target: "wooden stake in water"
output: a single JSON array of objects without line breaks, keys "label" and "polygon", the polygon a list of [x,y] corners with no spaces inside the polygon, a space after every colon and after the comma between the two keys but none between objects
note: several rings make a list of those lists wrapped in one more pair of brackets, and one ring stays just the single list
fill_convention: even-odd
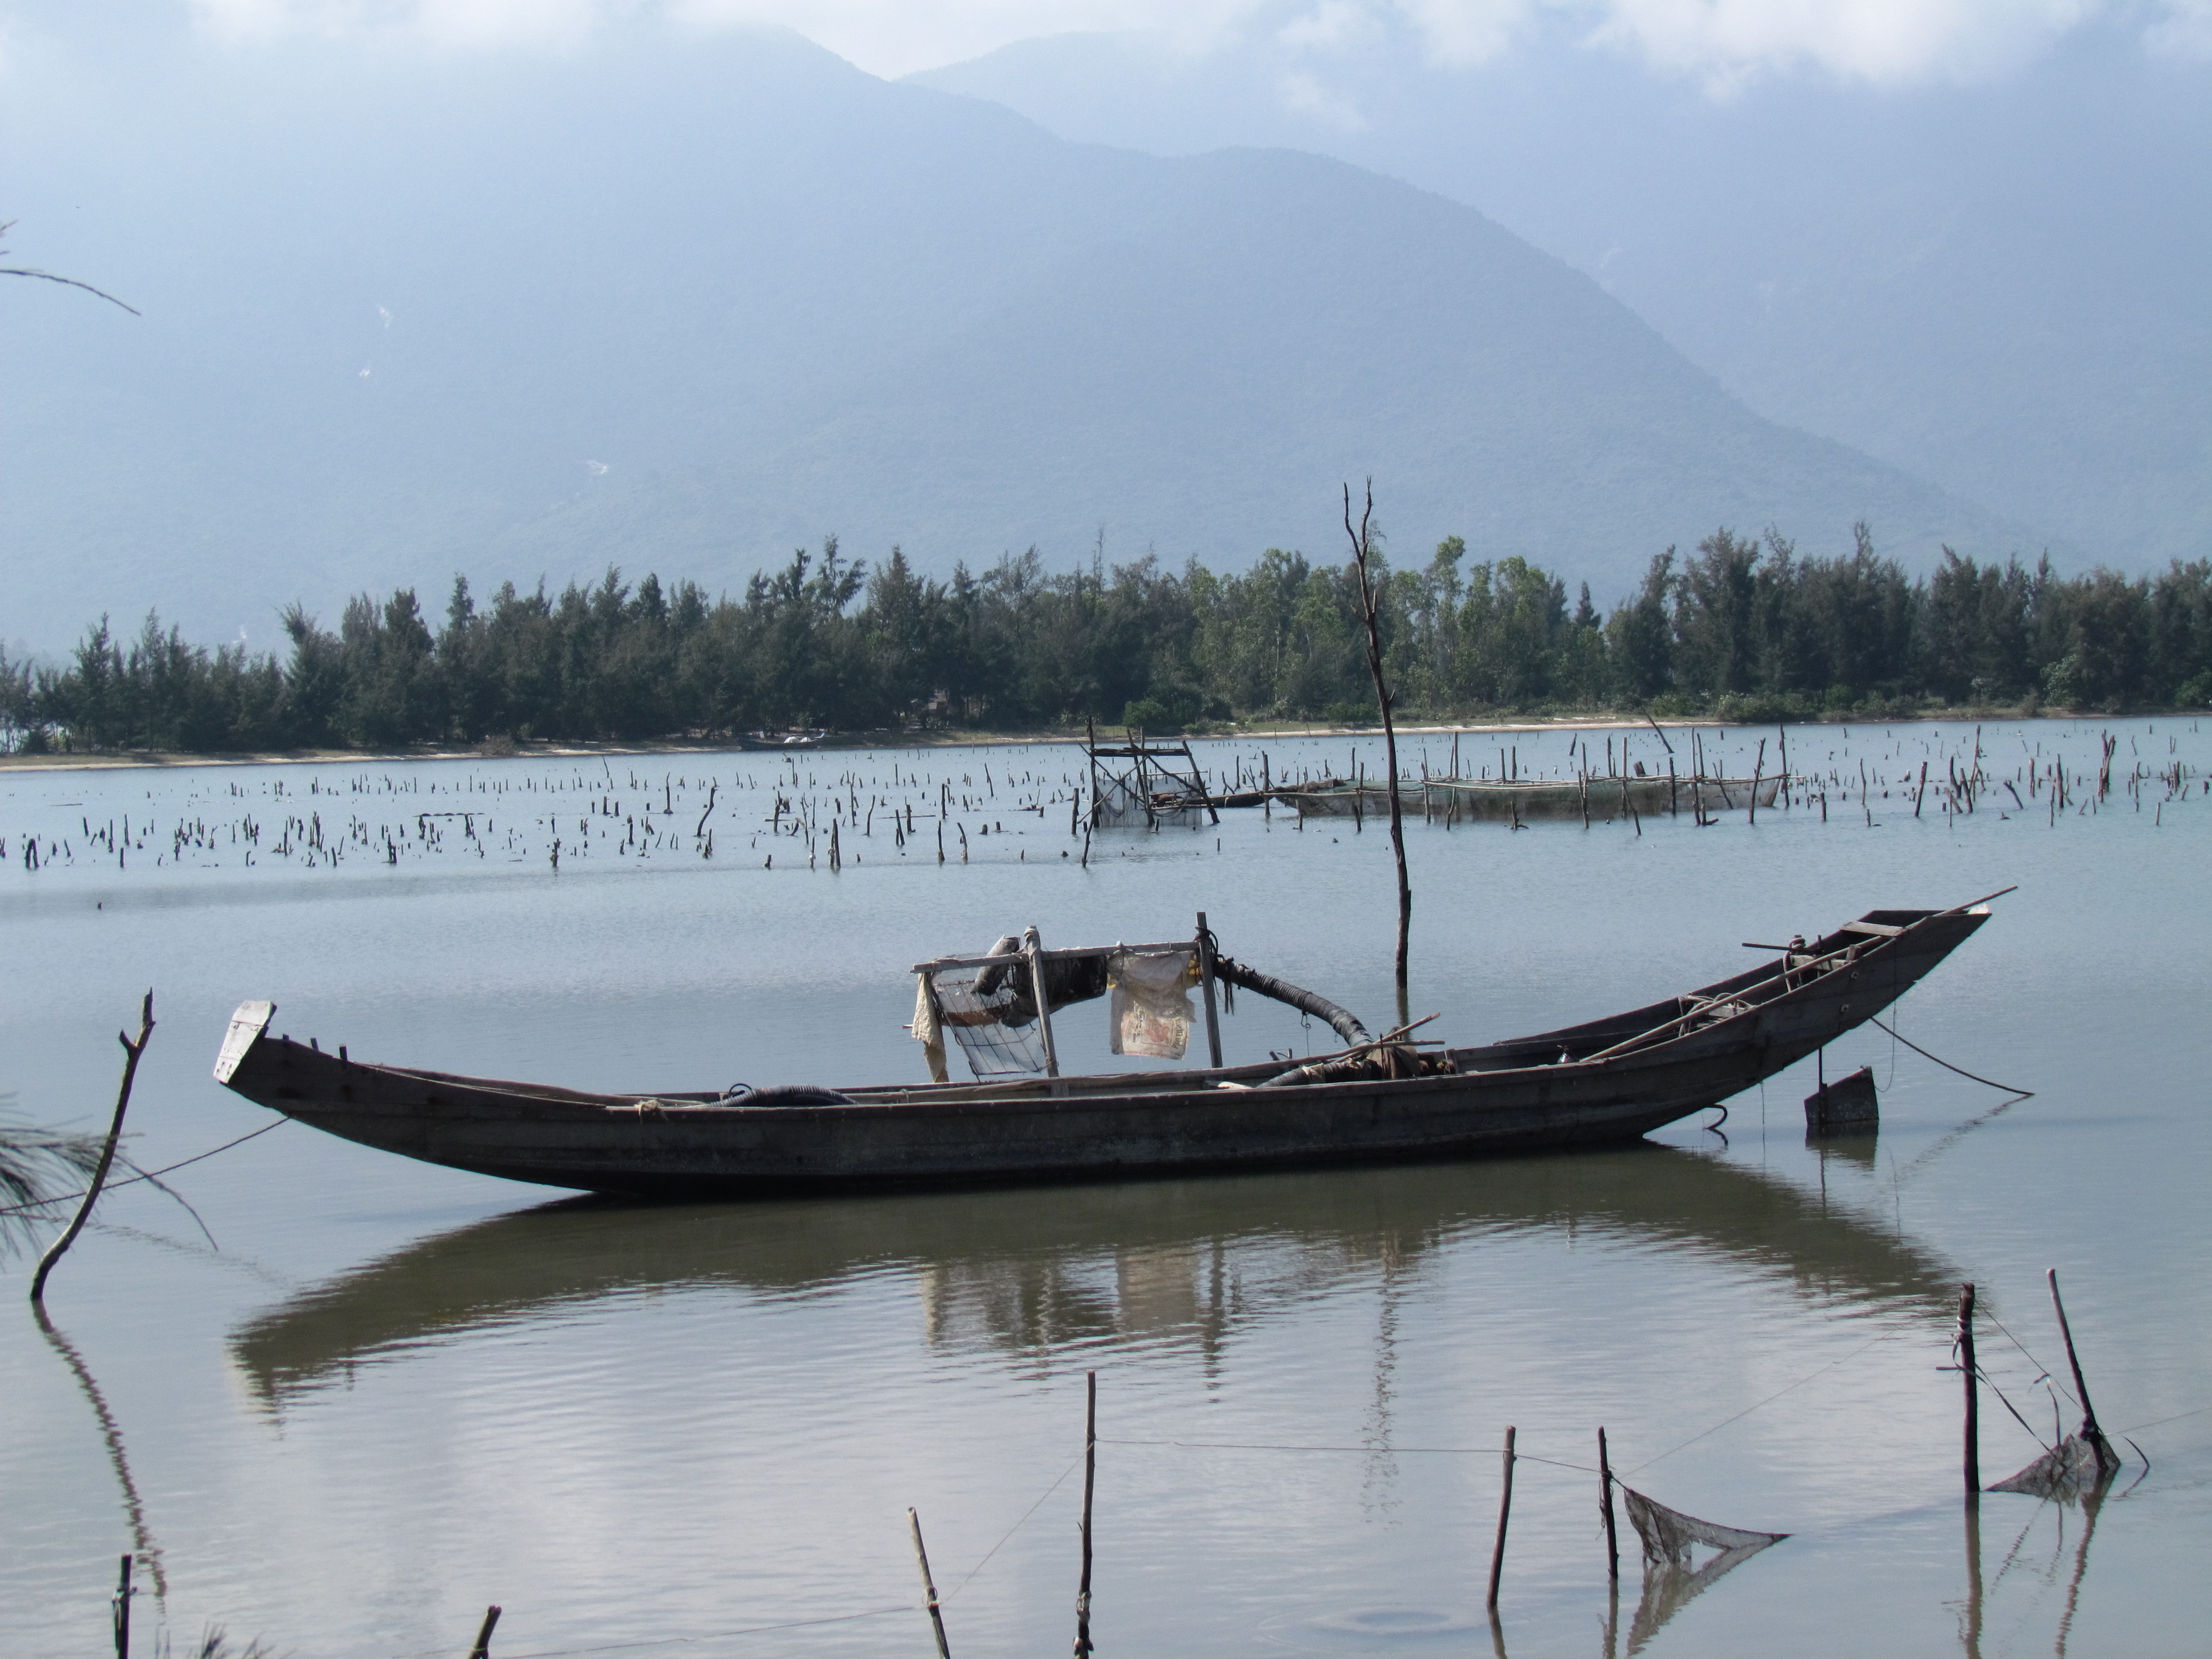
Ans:
[{"label": "wooden stake in water", "polygon": [[1613,1480],[1610,1469],[1606,1431],[1601,1425],[1598,1431],[1598,1445],[1601,1485],[1601,1503],[1608,1552],[1608,1578],[1617,1582],[1619,1576],[1619,1549],[1613,1491]]},{"label": "wooden stake in water", "polygon": [[910,1506],[908,1512],[911,1535],[925,1591],[927,1610],[931,1619],[939,1659],[950,1659],[949,1646],[941,1615],[940,1602],[927,1560],[917,1512]]},{"label": "wooden stake in water", "polygon": [[489,1644],[493,1632],[501,1615],[502,1608],[500,1604],[491,1604],[488,1608],[469,1656],[469,1659],[489,1659]]},{"label": "wooden stake in water", "polygon": [[1084,1487],[1079,1530],[1080,1546],[1080,1568],[1077,1607],[1077,1631],[1073,1652],[1075,1659],[1087,1659],[1093,1650],[1090,1633],[1092,1553],[1092,1520],[1096,1454],[1096,1371],[1086,1372],[1086,1416]]},{"label": "wooden stake in water", "polygon": [[2055,1269],[2047,1270],[2047,1279],[2082,1413],[2081,1436],[2094,1447],[2102,1449],[2106,1440],[2096,1421],[2062,1300]]},{"label": "wooden stake in water", "polygon": [[112,1600],[112,1619],[116,1659],[128,1659],[130,1643],[131,1603],[133,1593],[132,1581],[134,1561],[133,1554],[121,1555],[118,1589]]},{"label": "wooden stake in water", "polygon": [[1978,1460],[1978,1405],[1973,1319],[1976,1303],[1976,1286],[1970,1282],[1962,1285],[1960,1300],[1958,1340],[1964,1390],[1963,1470],[1966,1493],[1970,1502],[1978,1501],[1980,1490]]},{"label": "wooden stake in water", "polygon": [[1500,1509],[1487,1593],[1486,1607],[1494,1615],[1498,1606],[1503,1562],[1507,1537],[1516,1457],[1515,1450],[1516,1428],[1510,1426],[1506,1429],[1503,1457],[1503,1484]]}]

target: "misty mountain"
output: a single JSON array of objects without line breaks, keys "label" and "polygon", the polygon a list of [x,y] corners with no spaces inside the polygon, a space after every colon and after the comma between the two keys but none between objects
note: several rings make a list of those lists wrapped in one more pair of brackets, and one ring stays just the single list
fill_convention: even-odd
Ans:
[{"label": "misty mountain", "polygon": [[1024,42],[915,81],[1000,101],[1066,137],[1177,155],[1253,143],[1322,151],[1465,201],[1595,278],[1760,415],[1844,443],[2037,526],[2075,566],[2100,559],[2136,570],[2212,553],[2212,64],[2161,55],[2145,42],[2143,14],[2120,9],[2070,31],[2037,60],[1979,82],[1869,89],[1805,72],[1717,91],[1583,43],[1565,19],[1477,69],[1429,64],[1408,30],[1315,48],[1256,31],[1240,44],[1197,55],[1145,35],[1075,35]]},{"label": "misty mountain", "polygon": [[873,78],[788,34],[686,37],[641,24],[571,55],[426,58],[332,46],[232,51],[144,25],[101,34],[99,8],[10,36],[0,110],[17,258],[97,282],[143,316],[42,283],[0,292],[0,521],[9,576],[0,636],[58,649],[100,611],[129,625],[150,605],[196,635],[273,643],[277,610],[296,597],[329,620],[352,591],[416,583],[433,612],[456,569],[484,584],[652,568],[728,587],[830,532],[866,559],[898,543],[927,571],[1036,545],[1057,566],[1092,554],[1243,564],[1271,544],[1334,556],[1340,483],[1375,475],[1382,520],[1404,557],[1460,532],[1480,557],[1525,553],[1614,599],[1667,544],[1772,522],[1826,551],[1864,516],[1887,550],[2033,550],[2026,530],[1862,453],[1756,416],[1594,282],[1468,207],[1328,158],[1251,149],[1170,159],[1067,142],[993,104]]}]

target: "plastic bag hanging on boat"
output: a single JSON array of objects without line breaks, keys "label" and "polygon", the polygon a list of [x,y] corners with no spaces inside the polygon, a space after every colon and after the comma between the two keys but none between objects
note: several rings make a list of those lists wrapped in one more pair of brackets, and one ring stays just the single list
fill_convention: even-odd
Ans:
[{"label": "plastic bag hanging on boat", "polygon": [[1186,950],[1158,953],[1123,952],[1111,958],[1109,969],[1110,1049],[1113,1054],[1167,1059],[1182,1059],[1188,1046],[1193,1012],[1185,988],[1197,980],[1196,952]]},{"label": "plastic bag hanging on boat", "polygon": [[928,974],[917,974],[917,993],[915,1008],[910,1029],[915,1040],[924,1044],[926,1060],[933,1082],[945,1083],[950,1080],[942,1026]]}]

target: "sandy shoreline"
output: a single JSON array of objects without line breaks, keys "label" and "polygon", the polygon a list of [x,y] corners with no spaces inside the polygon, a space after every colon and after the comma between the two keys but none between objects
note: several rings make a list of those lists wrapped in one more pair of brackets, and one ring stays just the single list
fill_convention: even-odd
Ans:
[{"label": "sandy shoreline", "polygon": [[[847,752],[1080,744],[1085,734],[1079,730],[1043,732],[875,732],[833,737],[819,749],[747,751],[728,742],[666,740],[639,743],[592,742],[435,746],[374,750],[342,750],[190,754],[144,751],[84,754],[0,754],[0,772],[184,768],[251,765],[359,765],[431,760],[558,759],[626,756],[825,755]],[[1565,731],[1720,729],[1770,726],[1776,722],[1610,715],[1399,726],[1400,740]],[[1190,736],[1191,742],[1259,741],[1296,738],[1381,739],[1380,726],[1245,726]],[[1886,726],[2034,718],[2090,718],[2059,710],[2029,717],[2013,710],[1975,710],[1901,719],[1856,716],[1780,723],[1790,726],[1879,724]],[[2154,711],[2148,718],[2172,717],[2177,711]]]}]

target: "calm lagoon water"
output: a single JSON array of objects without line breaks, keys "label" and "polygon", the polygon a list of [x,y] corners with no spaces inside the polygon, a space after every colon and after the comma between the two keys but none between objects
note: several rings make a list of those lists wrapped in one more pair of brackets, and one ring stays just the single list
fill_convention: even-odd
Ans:
[{"label": "calm lagoon water", "polygon": [[[1793,729],[1792,769],[1832,777],[1829,802],[1719,823],[1408,828],[1415,912],[1413,1010],[1461,1042],[1599,1016],[1740,969],[1742,941],[1813,933],[1874,907],[1949,904],[2016,884],[1988,926],[1898,1008],[1900,1032],[1965,1068],[2035,1092],[2015,1104],[1869,1030],[1830,1050],[1830,1072],[1874,1066],[1884,1115],[1874,1146],[1807,1146],[1800,1070],[1634,1150],[1479,1164],[726,1206],[616,1206],[410,1164],[287,1125],[173,1177],[207,1227],[143,1185],[115,1193],[49,1287],[50,1335],[21,1304],[28,1261],[4,1265],[0,1650],[27,1656],[104,1651],[116,1556],[143,1550],[138,1651],[216,1623],[302,1656],[463,1652],[488,1602],[505,1607],[493,1652],[927,1653],[904,1510],[920,1510],[957,1654],[1061,1651],[1073,1635],[1084,1372],[1100,1375],[1095,1641],[1109,1656],[1491,1652],[1482,1606],[1506,1425],[1528,1458],[1516,1473],[1501,1637],[1511,1654],[2176,1654],[2202,1647],[2212,1500],[2212,1231],[2206,1215],[2212,739],[2187,720],[1987,726],[1979,738],[1994,782],[1967,816],[1899,784],[1973,748],[1971,727]],[[112,1103],[118,1027],[151,984],[159,1022],[134,1100],[132,1158],[156,1168],[270,1121],[209,1076],[225,1019],[241,998],[274,997],[279,1028],[372,1059],[617,1089],[919,1078],[909,965],[1036,923],[1049,944],[1184,938],[1202,908],[1230,951],[1388,1023],[1393,915],[1381,827],[1236,811],[1206,828],[1069,839],[1065,747],[774,757],[735,755],[0,774],[0,1084],[20,1117],[94,1127]],[[1992,1495],[1970,1534],[1959,1498],[1959,1377],[1947,1370],[1957,1282],[1981,1285],[1984,1362],[2028,1426],[1984,1396],[1985,1478],[2025,1464],[2052,1431],[2045,1367],[2063,1364],[2041,1274],[2058,1268],[2100,1416],[2149,1455],[2095,1513]],[[1600,1424],[1632,1486],[1700,1516],[1793,1534],[1656,1621],[1630,1550],[1613,1638],[1593,1460]],[[1226,1024],[1231,1059],[1334,1042],[1251,998]],[[1345,769],[1352,740],[1267,744],[1273,776]],[[1056,1021],[1072,1064],[1108,1064],[1097,1009]],[[1522,772],[1569,765],[1565,732],[1512,738]],[[2107,729],[2118,776],[2186,768],[2088,805]],[[2062,816],[2026,772],[2057,757],[2075,793]],[[850,812],[831,873],[823,800],[837,779]],[[1258,761],[1252,744],[1198,746],[1224,778]],[[1747,772],[1762,733],[1758,732],[1705,735]],[[816,848],[777,830],[812,798]],[[1495,769],[1497,739],[1468,738],[1462,765]],[[1443,770],[1450,740],[1425,737],[1407,755]],[[887,826],[894,799],[919,815],[903,850]],[[950,799],[947,862],[927,813]]]}]

